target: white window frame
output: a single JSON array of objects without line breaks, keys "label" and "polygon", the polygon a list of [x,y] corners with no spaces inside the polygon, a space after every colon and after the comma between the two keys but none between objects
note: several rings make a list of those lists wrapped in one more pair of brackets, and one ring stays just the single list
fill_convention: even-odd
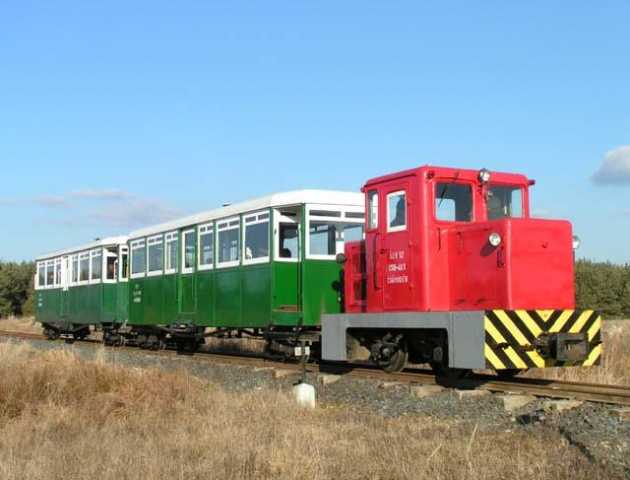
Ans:
[{"label": "white window frame", "polygon": [[74,261],[76,257],[77,263],[78,261],[78,254],[73,254],[69,256],[70,262],[69,274],[68,281],[70,287],[72,287],[78,284],[79,276],[78,278],[78,262],[77,264],[77,281],[75,282],[73,278],[75,268],[74,265]]},{"label": "white window frame", "polygon": [[[37,267],[36,276],[35,289],[38,290],[45,288],[46,284],[46,262],[44,261],[41,261],[37,262]],[[44,273],[44,279],[43,286],[40,282],[40,280],[39,273],[40,267],[43,267]]]},{"label": "white window frame", "polygon": [[[274,217],[273,225],[274,231],[273,239],[274,257],[274,261],[292,263],[299,263],[302,251],[302,243],[303,245],[302,236],[301,215],[299,210],[295,210],[296,216],[287,216],[282,213],[281,209],[275,209],[273,217]],[[280,223],[285,223],[297,225],[298,229],[298,254],[296,258],[284,258],[280,256]]]},{"label": "white window frame", "polygon": [[179,241],[179,231],[172,231],[174,232],[169,232],[164,235],[164,253],[165,257],[164,264],[164,274],[167,275],[177,273],[178,268],[180,263],[179,254],[179,247],[176,251],[177,255],[177,267],[168,269],[169,253],[168,245],[171,243]]},{"label": "white window frame", "polygon": [[[128,282],[130,272],[131,268],[130,259],[131,261],[130,250],[127,245],[120,245],[118,249],[118,259],[119,265],[118,278],[118,282]],[[127,265],[128,269],[127,273],[127,277],[124,277],[123,264],[122,260],[125,253],[127,254]]]},{"label": "white window frame", "polygon": [[[146,267],[147,277],[161,276],[163,274],[165,263],[165,248],[164,238],[163,234],[159,234],[147,238],[146,245]],[[150,271],[149,251],[149,245],[155,245],[160,243],[162,246],[162,268],[159,270]]]},{"label": "white window frame", "polygon": [[[269,241],[269,237],[271,222],[271,214],[269,210],[263,210],[256,212],[243,215],[242,227],[241,252],[243,265],[251,265],[269,263],[270,259],[270,252],[271,242]],[[268,226],[267,230],[268,242],[268,252],[267,256],[263,257],[248,259],[246,257],[246,237],[247,235],[246,231],[248,226],[261,224],[266,222]]]},{"label": "white window frame", "polygon": [[[44,287],[45,289],[49,289],[54,288],[54,282],[55,276],[54,267],[54,259],[50,259],[52,260],[47,260],[45,263],[46,267],[45,268],[45,283]],[[48,271],[49,267],[52,267],[53,275],[53,280],[52,284],[49,285],[48,280]]]},{"label": "white window frame", "polygon": [[113,284],[117,282],[117,276],[113,279],[107,279],[107,259],[110,258],[115,257],[118,264],[118,268],[120,268],[120,258],[118,253],[120,249],[116,249],[116,253],[110,252],[107,248],[103,248],[102,276],[102,282],[108,284]]},{"label": "white window frame", "polygon": [[61,258],[61,287],[64,291],[68,291],[70,285],[71,279],[71,255],[66,255]]},{"label": "white window frame", "polygon": [[[148,265],[147,257],[146,240],[143,238],[134,241],[130,243],[129,256],[129,278],[133,279],[145,277]],[[133,273],[133,262],[134,250],[143,252],[145,256],[145,268],[143,272],[137,273]]]},{"label": "white window frame", "polygon": [[[337,254],[344,252],[345,246],[345,240],[336,240],[335,253],[331,255],[315,254],[310,254],[310,221],[315,221],[332,222],[338,224],[350,224],[363,225],[365,234],[365,216],[355,218],[347,215],[350,213],[364,213],[364,207],[360,206],[321,205],[307,205],[306,209],[306,221],[305,219],[306,231],[304,236],[305,250],[307,259],[324,260],[336,260]],[[328,216],[312,215],[311,211],[330,211],[341,212],[340,216]]]},{"label": "white window frame", "polygon": [[377,189],[371,189],[367,191],[366,200],[367,198],[366,206],[368,221],[365,230],[369,230],[372,231],[378,229],[379,225],[379,198],[380,194]]},{"label": "white window frame", "polygon": [[60,257],[54,259],[54,275],[53,288],[60,288],[62,285],[62,277],[63,273],[62,266],[62,260]]},{"label": "white window frame", "polygon": [[[215,230],[214,226],[214,222],[210,222],[198,226],[197,231],[197,265],[198,271],[210,270],[214,269],[214,266],[216,261],[215,250],[215,243],[217,239]],[[213,253],[212,263],[208,264],[201,264],[201,239],[202,235],[209,235],[213,236],[213,243],[212,247]]]},{"label": "white window frame", "polygon": [[[97,284],[102,282],[103,272],[102,266],[103,262],[103,254],[102,249],[94,249],[90,251],[90,253],[89,284]],[[99,279],[92,279],[92,267],[93,263],[92,259],[99,256],[99,252],[100,252],[101,260],[101,274]]]},{"label": "white window frame", "polygon": [[196,239],[195,228],[190,228],[182,231],[181,240],[181,268],[180,270],[182,274],[192,274],[195,269],[196,260],[191,267],[186,268],[186,264],[185,260],[186,250],[185,251],[186,244],[185,240],[188,233],[193,233]]},{"label": "white window frame", "polygon": [[[408,218],[408,214],[407,195],[405,190],[399,190],[397,191],[391,192],[386,195],[386,219],[385,217],[386,225],[386,229],[388,233],[393,232],[398,232],[407,230]],[[404,225],[392,227],[390,225],[390,197],[404,195],[405,209],[405,221]]]},{"label": "white window frame", "polygon": [[[234,267],[239,266],[241,262],[243,252],[240,249],[242,233],[241,216],[236,216],[216,221],[215,252],[215,260],[216,268],[219,269]],[[233,230],[237,229],[239,233],[239,242],[236,244],[239,246],[238,259],[234,261],[220,262],[219,248],[220,244],[219,239],[220,232]],[[237,221],[239,226],[230,225]]]},{"label": "white window frame", "polygon": [[[89,250],[78,254],[78,280],[77,285],[88,285],[90,281],[91,275],[91,259]],[[87,280],[81,280],[81,260],[87,258],[88,262],[88,276]]]}]

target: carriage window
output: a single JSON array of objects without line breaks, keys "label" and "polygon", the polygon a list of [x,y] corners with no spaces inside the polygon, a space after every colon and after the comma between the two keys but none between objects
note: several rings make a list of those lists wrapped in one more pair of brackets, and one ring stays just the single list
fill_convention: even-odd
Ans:
[{"label": "carriage window", "polygon": [[298,259],[298,224],[279,224],[279,258],[285,258]]},{"label": "carriage window", "polygon": [[213,268],[214,258],[214,229],[212,224],[200,226],[199,229],[199,265],[201,269]]},{"label": "carriage window", "polygon": [[239,248],[240,236],[240,219],[233,219],[231,220],[222,222],[218,224],[218,265],[223,266],[233,266],[238,264],[240,256]]},{"label": "carriage window", "polygon": [[38,262],[38,280],[37,284],[38,288],[40,288],[45,287],[46,281],[46,267],[44,262],[40,262],[39,264]]},{"label": "carriage window", "polygon": [[194,269],[196,253],[196,234],[195,230],[188,230],[183,233],[183,266],[182,273],[191,273]]},{"label": "carriage window", "polygon": [[150,238],[149,238],[147,242],[148,246],[148,273],[161,273],[163,266],[164,259],[163,240],[162,235]]},{"label": "carriage window", "polygon": [[128,252],[128,247],[125,246],[120,248],[120,257],[121,261],[120,274],[120,281],[126,281],[128,277],[128,267],[129,269],[128,260],[129,255]]},{"label": "carriage window", "polygon": [[269,213],[266,212],[245,217],[244,221],[245,225],[244,233],[245,237],[245,255],[244,257],[245,263],[255,261],[262,262],[268,260],[269,256]]},{"label": "carriage window", "polygon": [[54,286],[54,261],[48,261],[46,264],[46,287],[50,287]]},{"label": "carriage window", "polygon": [[91,280],[100,280],[102,273],[102,253],[99,249],[98,251],[91,251]]},{"label": "carriage window", "polygon": [[146,268],[146,256],[145,241],[142,240],[131,243],[131,277],[144,275]]},{"label": "carriage window", "polygon": [[90,259],[89,253],[82,253],[79,258],[79,274],[80,272],[79,281],[81,282],[85,282],[89,281]]},{"label": "carriage window", "polygon": [[350,225],[345,225],[343,231],[344,242],[348,242],[359,241],[363,239],[364,227],[362,224],[352,224]]},{"label": "carriage window", "polygon": [[61,285],[62,263],[61,259],[57,259],[55,262],[55,286],[59,286]]},{"label": "carriage window", "polygon": [[523,199],[521,187],[511,186],[505,186],[491,185],[488,189],[486,198],[487,216],[488,220],[492,220],[509,217],[518,218],[523,216]]},{"label": "carriage window", "polygon": [[387,229],[389,232],[396,231],[400,231],[406,229],[406,195],[404,191],[400,191],[387,194]]},{"label": "carriage window", "polygon": [[166,234],[166,273],[173,273],[177,271],[178,267],[178,253],[179,245],[178,232],[174,232]]},{"label": "carriage window", "polygon": [[77,255],[73,255],[72,258],[72,283],[76,285],[79,281],[79,256]]},{"label": "carriage window", "polygon": [[334,223],[311,221],[309,231],[309,253],[312,255],[324,255],[328,256],[332,255],[336,255],[336,229]]},{"label": "carriage window", "polygon": [[441,182],[436,184],[435,197],[435,210],[437,219],[445,221],[455,221],[468,222],[472,221],[472,190],[470,185],[462,184],[451,182]]},{"label": "carriage window", "polygon": [[106,280],[116,280],[117,276],[118,262],[118,257],[115,251],[109,249],[107,250],[106,265]]},{"label": "carriage window", "polygon": [[375,189],[368,192],[368,201],[369,215],[368,222],[369,220],[368,228],[373,229],[378,227],[378,193]]}]

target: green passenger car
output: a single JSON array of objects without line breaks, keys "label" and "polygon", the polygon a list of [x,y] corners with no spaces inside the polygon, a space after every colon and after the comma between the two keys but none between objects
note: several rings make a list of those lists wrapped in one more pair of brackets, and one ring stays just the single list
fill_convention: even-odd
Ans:
[{"label": "green passenger car", "polygon": [[340,267],[336,262],[336,255],[344,251],[344,242],[363,238],[364,199],[361,193],[311,190],[304,190],[276,194],[224,207],[133,232],[129,236],[130,266],[129,293],[129,324],[139,345],[156,348],[167,339],[175,339],[179,346],[194,348],[205,336],[233,333],[278,337],[286,346],[286,337],[301,332],[317,332],[322,314],[340,312]]},{"label": "green passenger car", "polygon": [[111,237],[82,246],[48,254],[37,258],[37,269],[34,281],[37,302],[36,320],[42,324],[44,331],[49,338],[56,338],[62,335],[72,338],[82,338],[90,334],[90,326],[107,329],[117,329],[128,320],[128,287],[127,268],[128,256],[127,237]]}]

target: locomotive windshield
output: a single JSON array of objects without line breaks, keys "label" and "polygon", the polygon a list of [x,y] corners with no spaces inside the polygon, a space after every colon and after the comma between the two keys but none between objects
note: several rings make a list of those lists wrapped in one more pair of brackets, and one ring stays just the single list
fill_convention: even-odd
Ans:
[{"label": "locomotive windshield", "polygon": [[472,221],[472,187],[468,184],[449,182],[440,182],[436,184],[435,195],[435,205],[436,219],[444,221],[451,221],[468,222]]},{"label": "locomotive windshield", "polygon": [[490,185],[487,192],[486,200],[487,216],[488,220],[492,220],[504,218],[519,218],[523,216],[522,194],[522,190],[520,186]]}]

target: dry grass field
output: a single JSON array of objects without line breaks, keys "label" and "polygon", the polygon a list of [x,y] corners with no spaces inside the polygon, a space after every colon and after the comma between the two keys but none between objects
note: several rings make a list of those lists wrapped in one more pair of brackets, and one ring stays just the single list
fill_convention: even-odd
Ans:
[{"label": "dry grass field", "polygon": [[418,479],[498,479],[509,478],[564,479],[597,479],[610,477],[553,431],[485,432],[476,428],[443,424],[421,417],[385,418],[344,408],[299,409],[285,393],[266,390],[244,394],[232,394],[187,374],[129,368],[100,361],[83,361],[64,350],[45,351],[6,343],[0,343],[0,479],[93,479],[246,479],[250,478],[315,479]]}]

